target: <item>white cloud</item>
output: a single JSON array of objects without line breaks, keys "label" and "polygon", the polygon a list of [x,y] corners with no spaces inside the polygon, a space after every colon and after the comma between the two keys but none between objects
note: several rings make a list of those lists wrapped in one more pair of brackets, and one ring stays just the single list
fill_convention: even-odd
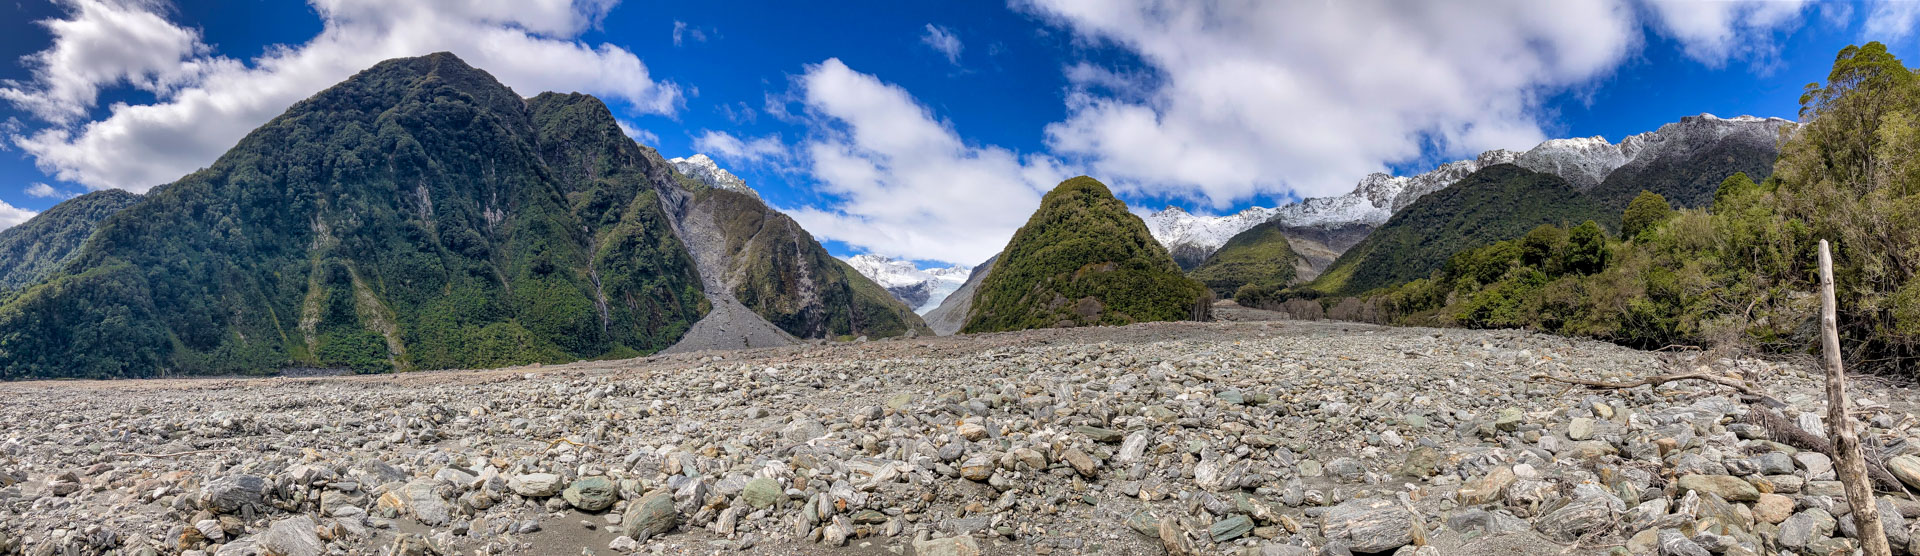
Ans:
[{"label": "white cloud", "polygon": [[1360,176],[1427,155],[1469,156],[1489,148],[1526,148],[1545,138],[1537,117],[1541,97],[1604,77],[1623,60],[1640,38],[1632,7],[1620,1],[1497,2],[1472,10],[1445,3],[1362,0],[1339,2],[1100,0],[1014,0],[1014,4],[1074,33],[1076,40],[1131,50],[1153,74],[1141,95],[1110,91],[1115,72],[1069,68],[1068,119],[1047,126],[1047,143],[1057,153],[1085,162],[1097,176],[1126,191],[1162,196],[1205,198],[1219,209],[1256,195],[1324,196],[1348,192]]},{"label": "white cloud", "polygon": [[37,182],[32,184],[24,190],[29,196],[39,198],[52,198],[65,199],[74,197],[75,195],[58,190],[44,183]]},{"label": "white cloud", "polygon": [[22,83],[9,80],[0,89],[0,97],[43,120],[62,124],[81,119],[96,104],[100,88],[123,84],[164,96],[206,68],[199,64],[181,62],[207,52],[197,31],[174,25],[154,11],[162,7],[145,0],[60,0],[70,18],[39,21],[54,38],[54,47],[23,57],[24,64],[31,68],[33,81]]},{"label": "white cloud", "polygon": [[640,128],[624,120],[616,119],[616,123],[625,135],[633,139],[640,144],[648,146],[656,146],[660,144],[658,136],[650,131]]},{"label": "white cloud", "polygon": [[785,160],[789,155],[786,146],[777,135],[748,139],[744,140],[724,131],[707,130],[694,139],[693,146],[696,151],[714,156],[735,164]]},{"label": "white cloud", "polygon": [[1050,157],[1018,154],[999,147],[970,145],[902,88],[853,70],[836,58],[808,67],[798,82],[807,112],[818,132],[799,148],[822,192],[835,198],[826,209],[810,207],[786,211],[817,237],[839,240],[872,254],[973,265],[997,253],[1037,206],[1041,195],[1071,174]]},{"label": "white cloud", "polygon": [[692,27],[683,21],[677,20],[673,22],[672,41],[675,46],[682,46],[686,39],[691,39],[696,42],[704,42],[709,39],[704,29]]},{"label": "white cloud", "polygon": [[[1770,58],[1777,54],[1777,45],[1770,36],[1776,30],[1793,28],[1801,23],[1801,14],[1812,4],[1809,0],[1645,0],[1654,20],[1665,34],[1681,42],[1683,52],[1689,57],[1710,67],[1720,67],[1735,58]],[[1869,17],[1869,27],[1874,23]]]},{"label": "white cloud", "polygon": [[0,231],[23,223],[31,219],[38,214],[37,212],[18,208],[11,205],[4,201],[0,201]]},{"label": "white cloud", "polygon": [[[143,78],[166,84],[167,93],[153,104],[112,106],[107,117],[75,126],[54,126],[10,137],[46,172],[93,189],[118,188],[141,192],[208,164],[245,134],[295,103],[382,60],[450,50],[525,95],[546,91],[582,91],[629,103],[636,112],[673,114],[683,95],[676,84],[652,80],[646,66],[631,51],[609,44],[589,45],[574,38],[596,25],[614,3],[610,0],[516,0],[391,2],[384,0],[311,0],[324,22],[323,32],[304,44],[275,48],[248,62],[206,54],[196,38],[192,49],[174,51],[174,63],[193,71],[151,70],[156,74],[181,76],[179,83]],[[26,108],[74,96],[54,96],[57,81],[37,72],[35,82],[17,90],[45,93],[11,101]],[[103,36],[62,34],[42,56],[71,49],[82,51],[98,48]],[[68,69],[63,72],[108,76],[111,71]],[[79,21],[88,13],[71,8],[68,21]],[[159,6],[123,3],[157,14]],[[162,65],[148,62],[145,69]]]},{"label": "white cloud", "polygon": [[1879,0],[1872,1],[1863,31],[1864,39],[1886,42],[1904,39],[1913,32],[1916,22],[1920,22],[1920,2],[1908,0]]},{"label": "white cloud", "polygon": [[963,49],[963,44],[960,40],[951,30],[941,26],[936,26],[930,23],[925,26],[925,33],[921,37],[921,42],[925,44],[944,55],[953,65],[959,65],[960,56]]}]

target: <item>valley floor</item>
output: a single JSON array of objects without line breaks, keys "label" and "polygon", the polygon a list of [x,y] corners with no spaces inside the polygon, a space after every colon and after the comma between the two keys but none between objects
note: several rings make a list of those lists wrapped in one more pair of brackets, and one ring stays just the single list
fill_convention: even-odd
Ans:
[{"label": "valley floor", "polygon": [[[1264,312],[1226,307],[1216,323],[1172,323],[680,354],[552,367],[303,379],[0,383],[0,553],[366,554],[772,553],[777,554],[1128,554],[1191,553],[1318,554],[1330,544],[1362,552],[1435,555],[1655,553],[1773,554],[1781,547],[1827,549],[1846,542],[1831,515],[1846,510],[1826,458],[1758,439],[1754,429],[1733,419],[1748,410],[1722,388],[1697,384],[1607,392],[1527,379],[1538,372],[1623,380],[1702,365],[1743,374],[1794,406],[1787,415],[1807,422],[1823,412],[1815,366],[1701,359],[1520,332],[1395,328],[1340,323],[1271,321]],[[1914,392],[1866,380],[1855,388],[1875,441],[1891,455],[1914,453]],[[1903,540],[1920,504],[1890,501]]]}]

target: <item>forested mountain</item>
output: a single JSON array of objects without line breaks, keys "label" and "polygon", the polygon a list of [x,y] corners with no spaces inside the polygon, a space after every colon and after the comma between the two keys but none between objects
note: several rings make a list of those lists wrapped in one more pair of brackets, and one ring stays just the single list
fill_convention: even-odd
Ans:
[{"label": "forested mountain", "polygon": [[1142,220],[1133,214],[1100,182],[1084,176],[1065,181],[1044,196],[1039,208],[1015,234],[973,296],[964,332],[988,332],[1064,326],[1102,325],[1204,318],[1211,298],[1203,285],[1184,276],[1163,246],[1151,236]]},{"label": "forested mountain", "polygon": [[[627,139],[603,104],[590,96],[546,94],[528,100],[448,53],[383,62],[298,104],[250,134],[206,169],[157,188],[100,227],[65,269],[0,306],[0,377],[57,376],[110,377],[173,374],[259,374],[290,366],[348,367],[361,371],[478,367],[639,355],[672,346],[710,308],[679,214],[717,192],[677,174],[658,154]],[[908,310],[827,256],[803,230],[751,225],[734,226],[726,245],[775,244],[798,259],[823,261],[742,274],[757,312],[805,337],[906,331],[920,324]],[[743,222],[776,221],[756,199],[708,202]]]},{"label": "forested mountain", "polygon": [[1239,288],[1251,284],[1262,287],[1275,288],[1284,287],[1293,281],[1298,272],[1297,265],[1301,260],[1292,249],[1285,227],[1267,222],[1236,235],[1187,274],[1209,287],[1217,298],[1231,298]]},{"label": "forested mountain", "polygon": [[1326,295],[1349,295],[1421,278],[1438,269],[1455,252],[1519,236],[1542,224],[1570,225],[1593,219],[1606,219],[1607,210],[1560,177],[1505,164],[1487,167],[1444,189],[1425,196],[1397,214],[1348,251],[1307,288]]},{"label": "forested mountain", "polygon": [[25,223],[0,231],[0,291],[22,288],[44,278],[70,259],[103,220],[139,200],[138,195],[118,190],[104,190],[83,195],[60,203],[42,212]]}]

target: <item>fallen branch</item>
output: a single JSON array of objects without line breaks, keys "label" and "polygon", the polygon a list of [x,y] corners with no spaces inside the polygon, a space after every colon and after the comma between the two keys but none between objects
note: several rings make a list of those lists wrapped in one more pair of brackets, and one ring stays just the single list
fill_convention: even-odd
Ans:
[{"label": "fallen branch", "polygon": [[160,459],[199,454],[231,452],[234,449],[229,448],[225,449],[218,449],[196,450],[162,454],[151,454],[126,452],[111,454],[117,457],[130,457],[154,459]]},{"label": "fallen branch", "polygon": [[1643,386],[1657,386],[1672,382],[1694,380],[1703,381],[1727,387],[1743,395],[1772,400],[1775,404],[1779,402],[1753,388],[1744,381],[1734,378],[1708,373],[1689,373],[1654,376],[1626,382],[1616,382],[1593,380],[1559,376],[1548,373],[1538,373],[1531,376],[1531,380],[1548,380],[1570,384],[1607,389],[1628,389]]}]

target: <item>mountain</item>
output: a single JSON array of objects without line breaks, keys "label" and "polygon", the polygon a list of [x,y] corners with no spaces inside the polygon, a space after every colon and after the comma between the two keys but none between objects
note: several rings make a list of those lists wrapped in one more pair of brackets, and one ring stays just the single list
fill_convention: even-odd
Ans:
[{"label": "mountain", "polygon": [[[1228,216],[1196,216],[1173,207],[1147,215],[1146,220],[1156,239],[1169,249],[1184,268],[1192,268],[1235,235],[1268,220],[1293,229],[1351,229],[1378,226],[1425,195],[1438,191],[1481,169],[1495,164],[1512,164],[1533,171],[1558,175],[1580,190],[1599,188],[1607,178],[1622,170],[1642,175],[1645,188],[1675,199],[1676,206],[1701,206],[1695,181],[1717,181],[1738,170],[1752,173],[1753,153],[1774,153],[1779,127],[1794,124],[1785,119],[1745,116],[1722,118],[1702,113],[1611,144],[1602,137],[1549,139],[1524,152],[1497,149],[1481,153],[1477,158],[1446,163],[1433,170],[1408,177],[1375,172],[1361,179],[1352,191],[1341,196],[1313,198],[1275,208],[1253,207]],[[1596,193],[1608,202],[1629,200],[1641,190],[1624,188]],[[1700,178],[1671,178],[1689,171],[1700,171]],[[1653,183],[1665,176],[1677,182],[1671,186]],[[1688,160],[1677,168],[1671,161]],[[1712,188],[1704,188],[1710,198]]]},{"label": "mountain", "polygon": [[[821,249],[802,229],[749,195],[705,186],[624,135],[605,105],[589,95],[543,94],[528,100],[449,53],[383,62],[297,104],[251,133],[207,168],[166,184],[104,222],[64,269],[0,306],[0,378],[269,373],[292,366],[386,370],[469,368],[639,355],[675,346],[707,319],[716,302],[704,293],[708,271],[695,257],[716,244],[765,263],[737,264],[712,280],[738,285],[747,320],[763,319],[806,338],[923,331],[917,316]],[[688,225],[687,221],[718,213],[723,226]]]},{"label": "mountain", "polygon": [[996,255],[973,267],[962,284],[943,299],[935,309],[924,313],[923,317],[930,328],[938,335],[952,335],[957,333],[965,326],[967,317],[970,312],[973,299],[981,284],[990,273],[1000,255]]},{"label": "mountain", "polygon": [[1164,248],[1149,233],[1143,221],[1131,212],[1099,181],[1083,176],[1064,181],[1043,197],[1041,204],[1026,224],[1016,232],[973,297],[964,331],[971,333],[1068,326],[1116,325],[1136,322],[1205,319],[1211,299],[1204,285],[1185,277]]},{"label": "mountain", "polygon": [[1442,266],[1453,253],[1494,242],[1519,237],[1541,224],[1569,226],[1589,220],[1601,220],[1613,212],[1579,190],[1575,185],[1556,175],[1532,171],[1509,163],[1487,167],[1443,190],[1430,194],[1395,216],[1341,256],[1331,268],[1307,287],[1327,295],[1349,295],[1425,277]]},{"label": "mountain", "polygon": [[1267,221],[1280,211],[1273,208],[1252,207],[1231,215],[1217,216],[1194,215],[1178,207],[1169,206],[1165,209],[1148,214],[1142,218],[1152,236],[1162,244],[1182,269],[1191,269],[1198,265],[1235,235]]},{"label": "mountain", "polygon": [[1204,262],[1188,272],[1188,276],[1203,283],[1219,298],[1230,298],[1242,286],[1249,284],[1261,284],[1277,289],[1289,285],[1302,270],[1297,266],[1304,262],[1292,249],[1285,227],[1271,224],[1264,224],[1237,235],[1207,258]]},{"label": "mountain", "polygon": [[888,291],[892,295],[922,315],[938,307],[946,297],[961,286],[971,273],[971,267],[959,266],[921,270],[911,262],[876,255],[864,254],[843,259],[847,264]]},{"label": "mountain", "polygon": [[832,256],[793,219],[767,206],[757,197],[727,189],[709,188],[685,190],[670,186],[665,196],[678,228],[694,254],[708,298],[718,305],[736,303],[797,338],[826,338],[887,337],[908,334],[932,334],[921,319],[908,307],[846,263]]},{"label": "mountain", "polygon": [[35,283],[46,277],[72,258],[84,241],[91,236],[101,221],[138,201],[138,195],[118,190],[103,190],[66,200],[42,212],[26,222],[0,231],[0,290],[18,289]]},{"label": "mountain", "polygon": [[667,160],[677,171],[709,187],[737,192],[758,198],[759,194],[740,178],[728,171],[719,167],[711,158],[704,154],[696,154],[689,157],[679,157]]}]

